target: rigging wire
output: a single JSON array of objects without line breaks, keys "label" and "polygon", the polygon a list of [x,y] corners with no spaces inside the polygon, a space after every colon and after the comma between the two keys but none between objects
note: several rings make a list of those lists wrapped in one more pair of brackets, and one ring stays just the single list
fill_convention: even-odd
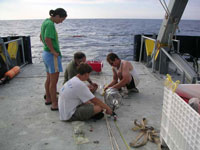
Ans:
[{"label": "rigging wire", "polygon": [[166,8],[169,15],[170,15],[170,12],[167,5],[165,0],[163,0],[165,7]]},{"label": "rigging wire", "polygon": [[166,4],[165,0],[162,1],[164,1],[164,5],[163,2],[160,0],[159,1],[165,11],[167,15],[166,17],[167,19],[170,14],[169,10]]},{"label": "rigging wire", "polygon": [[[160,3],[164,9],[166,13],[166,16],[165,16],[167,20],[170,15],[170,12],[165,0],[163,0],[163,2],[160,0],[159,1]],[[174,30],[176,31],[177,30],[179,34],[180,30],[180,29],[178,25],[178,20],[177,19],[173,19],[173,23],[175,27],[176,25],[176,29]],[[176,32],[175,32],[174,31],[175,40],[176,38]]]}]

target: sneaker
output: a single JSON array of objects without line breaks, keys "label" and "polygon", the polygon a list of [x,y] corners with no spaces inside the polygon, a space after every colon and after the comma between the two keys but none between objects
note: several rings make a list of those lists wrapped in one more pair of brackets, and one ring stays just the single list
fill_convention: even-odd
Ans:
[{"label": "sneaker", "polygon": [[130,92],[139,93],[139,90],[137,88],[133,88],[128,90]]}]

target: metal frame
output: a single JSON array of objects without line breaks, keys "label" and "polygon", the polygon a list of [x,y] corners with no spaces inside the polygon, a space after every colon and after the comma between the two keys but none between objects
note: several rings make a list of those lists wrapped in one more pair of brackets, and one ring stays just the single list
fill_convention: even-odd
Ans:
[{"label": "metal frame", "polygon": [[141,44],[140,49],[139,62],[141,62],[142,55],[143,47],[144,39],[148,39],[153,41],[156,42],[156,40],[152,38],[150,38],[146,36],[142,35],[141,38]]},{"label": "metal frame", "polygon": [[172,41],[177,42],[177,53],[180,53],[180,40],[173,39]]},{"label": "metal frame", "polygon": [[170,60],[176,67],[178,69],[182,72],[182,83],[185,83],[185,71],[181,70],[183,69],[179,67],[179,66],[170,55],[164,48],[161,48],[161,49],[163,52]]},{"label": "metal frame", "polygon": [[12,40],[5,42],[3,42],[3,39],[0,43],[1,45],[2,43],[2,48],[3,46],[2,50],[5,56],[6,60],[6,66],[8,71],[10,69],[9,66],[11,62],[11,66],[12,64],[11,59],[8,53],[6,46],[6,44],[10,44],[9,43],[17,41],[18,42],[19,41],[22,47],[22,54],[23,64],[19,67],[21,68],[25,65],[27,64],[25,60],[24,46],[23,39],[24,38],[17,38],[19,39]]},{"label": "metal frame", "polygon": [[[186,72],[179,67],[179,66],[175,61],[170,55],[164,48],[161,48],[161,50],[169,59],[176,67],[182,74],[182,83],[185,83],[185,76]],[[142,35],[141,38],[140,54],[139,58],[139,62],[141,62],[143,47],[144,39],[147,39],[151,40],[155,42],[155,44],[153,52],[154,52],[154,49],[155,51],[157,41],[155,39],[147,37],[147,36]],[[152,53],[152,72],[155,72],[154,67],[155,63],[154,56],[155,58],[155,53]],[[177,49],[178,53],[180,50],[180,41],[178,40],[171,40],[177,42],[178,42]]]}]

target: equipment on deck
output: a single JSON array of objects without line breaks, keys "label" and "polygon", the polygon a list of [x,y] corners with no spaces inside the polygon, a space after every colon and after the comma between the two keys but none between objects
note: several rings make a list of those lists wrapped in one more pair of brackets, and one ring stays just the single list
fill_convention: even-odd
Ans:
[{"label": "equipment on deck", "polygon": [[[136,138],[135,140],[130,143],[130,146],[134,148],[137,148],[143,146],[149,141],[150,141],[158,145],[158,150],[161,150],[161,143],[159,138],[158,133],[152,126],[147,126],[147,122],[146,118],[143,118],[140,124],[136,119],[134,122],[135,127],[132,128],[133,131],[138,131],[139,129],[140,133]],[[143,138],[142,139],[142,140],[139,139]]]},{"label": "equipment on deck", "polygon": [[0,79],[0,85],[4,84],[17,75],[20,71],[20,67],[18,66],[16,66],[14,67],[5,73],[3,78]]},{"label": "equipment on deck", "polygon": [[117,89],[113,88],[108,88],[105,92],[104,97],[105,103],[110,107],[115,109],[119,108],[119,107],[122,103],[122,97]]},{"label": "equipment on deck", "polygon": [[102,71],[103,66],[103,62],[102,61],[98,61],[94,60],[92,61],[87,61],[87,65],[88,64],[92,67],[93,71],[98,72],[98,73]]},{"label": "equipment on deck", "polygon": [[[147,66],[152,68],[153,72],[157,71],[161,74],[166,74],[169,72],[169,68],[172,69],[176,69],[176,72],[181,73],[182,80],[181,83],[195,83],[199,82],[199,73],[198,60],[197,56],[198,52],[192,53],[193,58],[192,59],[193,64],[192,66],[190,61],[189,63],[187,59],[183,54],[183,49],[182,51],[183,46],[180,43],[182,39],[177,39],[176,35],[176,31],[181,18],[185,8],[188,2],[188,0],[179,1],[177,0],[170,0],[168,7],[165,3],[164,3],[160,1],[166,12],[165,17],[163,20],[160,30],[157,37],[155,36],[152,38],[142,35],[141,41],[139,62],[140,60],[141,62],[142,57],[143,46],[145,42],[145,50],[146,48],[145,54],[144,56],[147,62]],[[196,43],[189,43],[191,49],[187,50],[187,53],[193,50],[193,45],[198,45],[198,40],[196,40]],[[187,41],[183,39],[183,43],[185,43],[189,41]],[[198,49],[194,50],[198,51]],[[188,40],[191,41],[193,40]]]},{"label": "equipment on deck", "polygon": [[20,72],[20,67],[18,66],[16,66],[14,67],[5,73],[5,76],[9,77],[9,79],[11,79],[15,76]]}]

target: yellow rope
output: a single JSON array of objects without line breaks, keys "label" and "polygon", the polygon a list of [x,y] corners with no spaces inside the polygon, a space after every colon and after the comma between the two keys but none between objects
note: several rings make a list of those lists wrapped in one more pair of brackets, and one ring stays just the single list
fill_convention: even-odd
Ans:
[{"label": "yellow rope", "polygon": [[122,134],[120,129],[119,126],[118,126],[116,121],[114,121],[116,128],[117,128],[120,135],[123,141],[127,148],[127,150],[130,150],[130,148]]},{"label": "yellow rope", "polygon": [[[140,132],[138,136],[137,136],[135,140],[133,140],[130,144],[131,147],[136,148],[143,146],[149,141],[153,142],[153,143],[157,144],[158,148],[158,150],[161,150],[161,144],[160,139],[158,134],[152,126],[147,126],[147,122],[146,118],[143,118],[140,124],[136,119],[134,122],[135,127],[131,129],[134,131],[138,131],[139,130]],[[139,140],[142,139],[144,140]]]},{"label": "yellow rope", "polygon": [[176,89],[180,83],[180,81],[178,80],[175,82],[174,83],[170,75],[169,74],[165,75],[167,76],[164,83],[165,87],[169,88],[170,89],[171,89],[174,93]]}]

